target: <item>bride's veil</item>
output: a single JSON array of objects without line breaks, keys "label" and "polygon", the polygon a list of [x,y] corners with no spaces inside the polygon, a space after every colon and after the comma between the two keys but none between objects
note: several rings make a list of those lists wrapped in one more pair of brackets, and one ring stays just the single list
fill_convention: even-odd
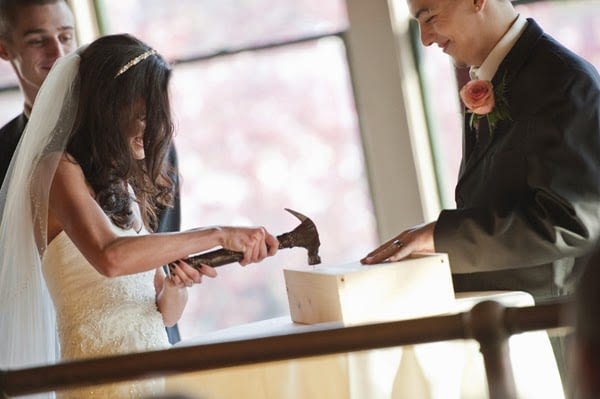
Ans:
[{"label": "bride's veil", "polygon": [[0,191],[0,369],[13,369],[53,363],[58,359],[58,341],[56,333],[54,308],[44,280],[41,262],[47,243],[47,225],[48,193],[59,157],[65,147],[73,125],[78,101],[78,71],[80,58],[77,52],[61,58],[56,62],[38,93],[25,131],[18,146]]}]

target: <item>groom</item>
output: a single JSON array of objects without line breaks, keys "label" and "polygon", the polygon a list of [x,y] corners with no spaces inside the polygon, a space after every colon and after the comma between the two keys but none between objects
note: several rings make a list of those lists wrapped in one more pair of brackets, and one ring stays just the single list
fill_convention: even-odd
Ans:
[{"label": "groom", "polygon": [[[368,264],[404,258],[414,252],[448,252],[455,291],[519,290],[531,292],[537,302],[572,293],[574,278],[583,263],[583,258],[600,235],[600,77],[594,67],[543,32],[536,22],[519,15],[509,0],[408,0],[411,13],[419,25],[423,46],[436,45],[453,59],[456,66],[469,66],[471,79],[491,83],[487,90],[479,81],[462,91],[466,106],[462,161],[455,193],[456,209],[442,210],[436,221],[405,230],[367,255],[361,262]],[[487,94],[493,100],[491,109],[478,108],[477,101],[484,102]]]},{"label": "groom", "polygon": [[0,184],[4,179],[11,160],[29,117],[37,92],[48,74],[51,67],[58,58],[75,50],[77,45],[73,14],[65,1],[28,1],[0,0],[0,57],[10,63],[18,79],[19,85],[24,98],[24,108],[23,112],[0,129]]},{"label": "groom", "polygon": [[[420,28],[421,41],[426,46],[437,45],[452,58],[456,66],[469,66],[472,79],[491,82],[495,105],[491,111],[474,116],[468,108],[465,117],[463,156],[456,191],[456,209],[443,210],[436,221],[406,230],[365,257],[362,263],[373,264],[388,259],[401,259],[414,252],[448,252],[457,291],[493,290],[526,290],[540,300],[570,293],[572,275],[578,269],[581,259],[600,236],[600,77],[594,67],[545,34],[535,21],[519,16],[509,0],[409,0],[410,9]],[[470,104],[484,91],[462,93]]]},{"label": "groom", "polygon": [[[24,98],[24,111],[0,129],[0,187],[5,178],[10,162],[23,132],[39,89],[57,59],[77,49],[77,42],[75,28],[75,20],[72,12],[65,0],[0,0],[0,57],[10,63],[18,79],[19,85]],[[178,231],[180,227],[180,206],[179,191],[175,195],[173,208],[163,209],[158,216],[158,232]],[[178,183],[177,154],[173,144],[169,152],[169,161],[174,168],[172,177],[176,187]],[[181,340],[177,326],[167,328],[170,343],[174,343]]]}]

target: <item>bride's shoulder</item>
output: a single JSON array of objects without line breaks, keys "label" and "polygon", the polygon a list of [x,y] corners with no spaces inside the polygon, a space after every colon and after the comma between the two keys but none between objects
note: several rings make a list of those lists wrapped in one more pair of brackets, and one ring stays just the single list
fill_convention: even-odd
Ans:
[{"label": "bride's shoulder", "polygon": [[55,157],[56,167],[55,177],[68,177],[68,179],[79,178],[85,180],[82,168],[75,158],[67,152],[57,153],[52,156]]},{"label": "bride's shoulder", "polygon": [[61,152],[63,153],[56,153],[55,156],[57,157],[58,163],[58,167],[63,167],[81,170],[81,167],[78,161],[70,154],[66,152]]},{"label": "bride's shoulder", "polygon": [[74,183],[79,180],[85,180],[83,172],[80,166],[74,158],[69,154],[65,152],[50,152],[41,157],[34,169],[34,179],[41,181],[70,181]]},{"label": "bride's shoulder", "polygon": [[69,153],[67,152],[63,152],[58,154],[60,157],[60,162],[67,162],[69,163],[78,165],[78,161]]},{"label": "bride's shoulder", "polygon": [[52,179],[52,187],[59,192],[67,193],[68,192],[78,192],[80,193],[87,190],[93,198],[94,194],[93,191],[80,165],[72,156],[67,153],[64,153],[56,156],[57,161],[53,178]]},{"label": "bride's shoulder", "polygon": [[41,157],[40,161],[40,165],[45,168],[53,168],[53,166],[59,167],[63,164],[68,164],[80,166],[77,161],[70,153],[64,152],[56,151],[58,152],[51,152],[46,154]]}]

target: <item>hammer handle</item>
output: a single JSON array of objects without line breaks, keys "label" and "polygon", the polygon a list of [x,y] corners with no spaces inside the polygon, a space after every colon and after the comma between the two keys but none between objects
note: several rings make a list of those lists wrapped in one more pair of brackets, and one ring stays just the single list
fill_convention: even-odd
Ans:
[{"label": "hammer handle", "polygon": [[[203,263],[212,267],[216,267],[231,263],[238,262],[243,259],[243,253],[226,249],[220,249],[196,255],[194,255],[184,260],[193,267],[200,267]],[[289,232],[276,237],[278,238],[279,244],[279,249],[284,248],[291,248],[291,243],[289,237]]]},{"label": "hammer handle", "polygon": [[184,261],[192,266],[197,268],[204,264],[214,267],[216,267],[235,262],[240,262],[243,258],[243,253],[226,249],[220,249],[209,252],[189,257]]}]

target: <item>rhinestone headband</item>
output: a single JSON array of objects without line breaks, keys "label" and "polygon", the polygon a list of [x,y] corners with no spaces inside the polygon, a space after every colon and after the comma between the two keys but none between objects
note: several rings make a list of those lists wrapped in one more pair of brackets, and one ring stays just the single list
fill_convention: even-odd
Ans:
[{"label": "rhinestone headband", "polygon": [[129,69],[144,60],[153,55],[157,54],[157,50],[151,49],[138,56],[134,58],[128,62],[122,67],[119,70],[115,76],[115,78],[126,72]]}]

